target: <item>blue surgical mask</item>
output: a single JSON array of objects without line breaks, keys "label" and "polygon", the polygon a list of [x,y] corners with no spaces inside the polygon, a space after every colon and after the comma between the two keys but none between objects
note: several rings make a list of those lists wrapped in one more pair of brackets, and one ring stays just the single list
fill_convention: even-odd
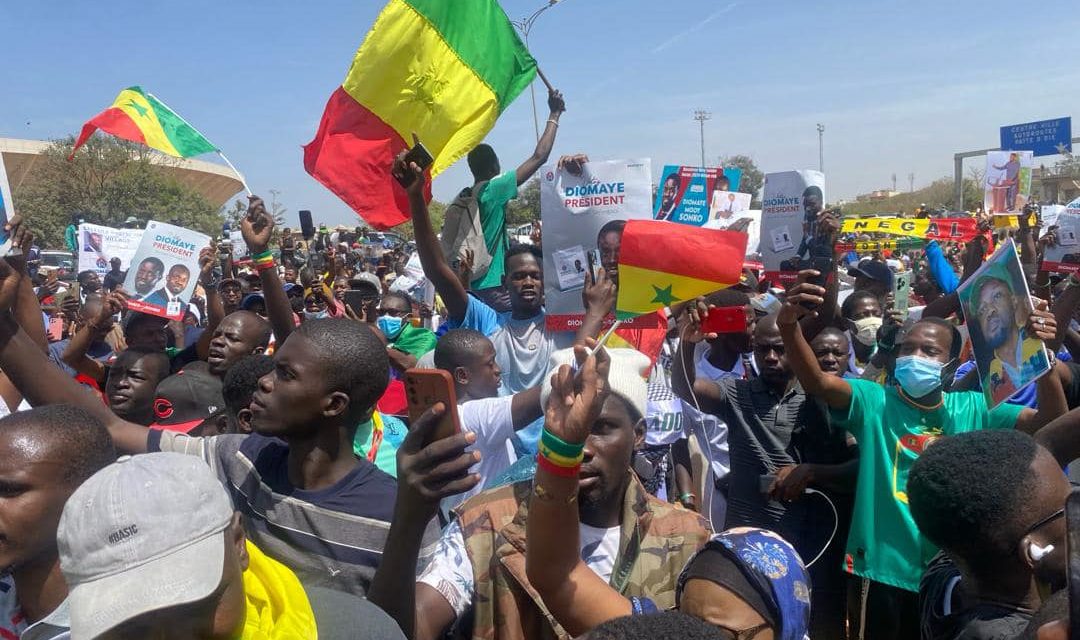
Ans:
[{"label": "blue surgical mask", "polygon": [[913,398],[921,398],[933,392],[942,386],[942,372],[944,365],[937,361],[914,355],[898,357],[895,362],[894,377],[906,394]]},{"label": "blue surgical mask", "polygon": [[381,330],[388,340],[394,340],[402,330],[404,323],[404,319],[387,315],[377,317],[377,327]]},{"label": "blue surgical mask", "polygon": [[305,319],[310,320],[328,318],[329,314],[328,310],[324,310],[317,312],[312,312],[305,309],[303,312]]}]

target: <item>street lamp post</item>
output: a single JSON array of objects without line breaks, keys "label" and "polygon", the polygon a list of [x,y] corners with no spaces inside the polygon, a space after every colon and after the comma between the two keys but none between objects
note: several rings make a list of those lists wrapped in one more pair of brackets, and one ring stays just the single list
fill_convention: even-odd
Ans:
[{"label": "street lamp post", "polygon": [[823,135],[826,127],[822,124],[818,123],[817,126],[817,131],[819,135],[819,171],[824,174],[823,153]]},{"label": "street lamp post", "polygon": [[701,159],[701,166],[703,169],[706,165],[705,160],[704,126],[704,122],[711,119],[711,113],[703,110],[696,110],[694,113],[694,120],[699,121],[700,131]]},{"label": "street lamp post", "polygon": [[[511,21],[511,24],[519,30],[524,38],[526,47],[528,50],[529,42],[529,35],[535,22],[541,14],[564,0],[548,0],[548,3],[541,7],[528,17],[520,20]],[[536,139],[539,140],[540,134],[538,123],[538,115],[535,94],[535,78],[534,82],[530,83],[530,89]]]}]

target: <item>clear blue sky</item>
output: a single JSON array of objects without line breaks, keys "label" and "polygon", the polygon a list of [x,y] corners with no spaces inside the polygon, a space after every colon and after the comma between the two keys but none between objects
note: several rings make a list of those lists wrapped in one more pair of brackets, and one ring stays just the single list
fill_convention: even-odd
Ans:
[{"label": "clear blue sky", "polygon": [[[999,125],[1070,115],[1080,100],[1080,17],[1075,0],[1050,0],[1028,4],[991,0],[908,1],[690,0],[565,0],[537,21],[529,42],[548,77],[565,93],[568,105],[554,153],[586,152],[594,159],[650,157],[657,176],[663,164],[696,164],[699,160],[698,130],[691,113],[699,107],[714,114],[706,126],[706,157],[740,153],[751,154],[766,172],[817,167],[817,122],[824,123],[828,200],[833,200],[888,186],[893,172],[904,187],[913,171],[916,187],[952,172],[953,152],[996,146]],[[356,215],[303,171],[301,146],[312,138],[327,98],[341,82],[354,53],[382,5],[381,0],[295,0],[162,2],[49,0],[5,3],[0,13],[0,38],[4,52],[0,137],[47,139],[74,133],[85,120],[110,104],[120,88],[139,83],[159,96],[221,146],[260,194],[275,188],[290,214],[307,207],[326,223],[351,222]],[[528,92],[507,110],[489,137],[508,169],[531,152],[534,136]],[[435,196],[446,201],[470,181],[463,161],[435,180]],[[527,16],[542,0],[503,0],[511,18]],[[537,93],[543,119],[543,91]]]}]

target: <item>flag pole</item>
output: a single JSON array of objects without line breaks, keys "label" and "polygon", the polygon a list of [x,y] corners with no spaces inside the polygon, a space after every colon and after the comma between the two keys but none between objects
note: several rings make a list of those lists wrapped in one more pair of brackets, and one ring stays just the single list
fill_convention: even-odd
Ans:
[{"label": "flag pole", "polygon": [[[252,196],[253,194],[244,177],[220,150],[216,149],[214,150],[222,159],[236,174],[243,186],[248,196]],[[165,106],[180,120],[205,139],[207,138],[201,132],[185,119],[177,112],[169,107],[166,103],[155,95],[148,92],[146,93]]]},{"label": "flag pole", "polygon": [[215,151],[227,165],[231,169],[234,171],[242,184],[246,192],[249,197],[254,196],[244,177],[221,151]]}]

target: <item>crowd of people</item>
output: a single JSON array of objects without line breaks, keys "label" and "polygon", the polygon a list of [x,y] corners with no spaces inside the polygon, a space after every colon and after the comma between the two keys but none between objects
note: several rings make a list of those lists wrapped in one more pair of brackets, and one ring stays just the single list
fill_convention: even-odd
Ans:
[{"label": "crowd of people", "polygon": [[[309,239],[278,228],[260,197],[252,197],[239,229],[254,263],[235,260],[224,240],[202,250],[196,295],[180,322],[130,311],[119,260],[104,277],[83,271],[69,288],[34,268],[32,221],[13,216],[6,227],[19,251],[0,261],[0,638],[479,638],[505,640],[549,638],[964,639],[1063,637],[1067,557],[1065,503],[1071,487],[1064,469],[1080,452],[1080,366],[1070,360],[1079,344],[1080,278],[1041,271],[1042,252],[1056,241],[1055,230],[1026,220],[1013,232],[1036,302],[1018,330],[1049,348],[1052,370],[991,409],[972,359],[957,292],[1000,239],[988,233],[958,245],[838,257],[828,274],[806,269],[785,288],[748,265],[739,283],[662,311],[662,346],[656,353],[599,342],[615,305],[621,224],[601,230],[602,267],[586,279],[582,328],[571,334],[545,326],[542,244],[512,244],[506,234],[506,205],[551,155],[564,104],[553,91],[550,119],[532,157],[504,172],[493,148],[481,144],[467,158],[475,180],[454,203],[480,212],[479,243],[452,253],[428,214],[422,168],[397,158],[393,177],[407,184],[416,247],[371,247],[360,230],[322,230]],[[405,377],[412,368],[440,369],[451,376],[457,407],[438,402],[409,417]],[[712,309],[743,308],[743,330],[715,334],[702,329]],[[1009,296],[987,294],[984,333],[1022,308]],[[841,227],[835,210],[816,213],[812,243],[836,245]],[[910,299],[896,301],[895,277],[913,271]],[[570,154],[559,166],[578,171],[587,157]],[[448,413],[459,423],[451,435],[438,431]],[[422,279],[406,273],[410,258],[422,268]]]}]

